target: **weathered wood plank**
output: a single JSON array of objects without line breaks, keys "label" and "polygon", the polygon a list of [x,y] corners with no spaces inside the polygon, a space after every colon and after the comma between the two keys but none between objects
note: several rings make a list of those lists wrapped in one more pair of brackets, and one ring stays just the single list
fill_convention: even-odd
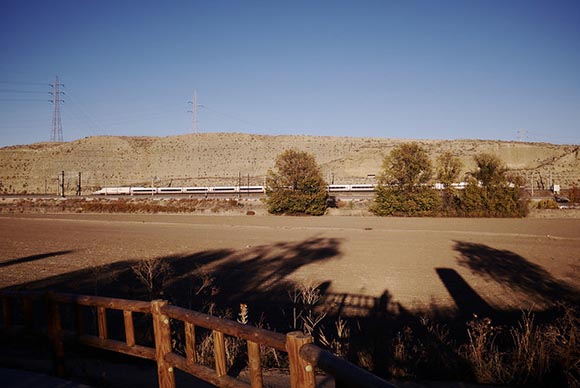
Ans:
[{"label": "weathered wood plank", "polygon": [[302,346],[313,341],[312,337],[296,330],[287,334],[286,351],[287,349],[290,366],[290,372],[291,388],[315,388],[315,381],[314,368],[312,364],[301,357],[299,352]]},{"label": "weathered wood plank", "polygon": [[127,345],[130,346],[134,346],[135,344],[135,336],[134,327],[133,316],[131,311],[123,311],[124,320],[125,334],[125,340]]},{"label": "weathered wood plank", "polygon": [[50,292],[47,297],[48,307],[48,332],[53,354],[53,368],[54,374],[58,377],[65,377],[64,349],[64,345],[62,339],[62,333],[60,309],[58,302],[54,300]]},{"label": "weathered wood plank", "polygon": [[108,337],[107,319],[106,314],[106,308],[101,306],[97,307],[98,329],[98,335],[100,339],[107,339]]},{"label": "weathered wood plank", "polygon": [[165,360],[165,355],[172,353],[171,335],[170,322],[169,317],[165,315],[161,312],[161,308],[167,304],[167,301],[156,300],[151,303],[155,341],[155,352],[157,364],[158,376],[158,383],[160,388],[175,388],[175,377],[172,365]]},{"label": "weathered wood plank", "polygon": [[300,348],[299,354],[301,358],[320,368],[335,377],[337,387],[340,386],[348,387],[353,386],[362,387],[395,388],[395,386],[390,384],[369,372],[360,368],[313,344],[306,344]]},{"label": "weathered wood plank", "polygon": [[11,299],[7,297],[3,297],[5,298],[2,298],[2,308],[3,322],[3,326],[4,328],[8,328],[10,327],[12,323],[11,314]]},{"label": "weathered wood plank", "polygon": [[28,331],[32,330],[33,326],[32,301],[33,302],[31,298],[29,297],[24,296],[22,299],[23,317],[23,324],[24,328]]},{"label": "weathered wood plank", "polygon": [[99,306],[108,309],[123,310],[135,312],[148,313],[151,311],[151,306],[150,302],[121,299],[96,296],[80,295],[60,293],[55,293],[54,297],[58,302],[63,303],[77,304],[87,306]]},{"label": "weathered wood plank", "polygon": [[78,336],[80,336],[83,334],[84,328],[82,312],[82,308],[80,305],[76,304],[74,305],[75,323],[75,331]]},{"label": "weathered wood plank", "polygon": [[251,341],[247,341],[248,353],[248,366],[250,373],[250,382],[252,388],[263,388],[263,380],[261,362],[260,352],[260,348],[259,344]]},{"label": "weathered wood plank", "polygon": [[285,347],[286,339],[284,335],[279,333],[274,332],[254,327],[255,326],[241,324],[237,322],[204,314],[178,307],[166,305],[162,308],[163,313],[174,319],[195,324],[197,326],[212,330],[217,330],[227,335],[233,336],[268,346],[281,351],[286,351]]},{"label": "weathered wood plank", "polygon": [[199,364],[191,364],[183,357],[181,357],[174,353],[170,353],[166,355],[166,361],[178,368],[200,379],[219,387],[230,388],[249,388],[250,385],[225,374],[224,376],[218,377],[213,369],[204,366]]},{"label": "weathered wood plank", "polygon": [[223,376],[227,374],[226,359],[224,334],[221,332],[214,329],[212,333],[213,335],[214,358],[215,362],[216,374],[219,377]]},{"label": "weathered wood plank", "polygon": [[97,338],[99,337],[83,334],[85,335],[77,336],[74,332],[66,331],[62,333],[66,336],[64,338],[73,342],[78,342],[85,345],[125,354],[145,359],[155,360],[155,349],[139,345],[129,346],[125,342],[110,339],[104,340]]},{"label": "weathered wood plank", "polygon": [[196,364],[196,346],[195,329],[195,325],[186,321],[184,324],[185,333],[186,353],[186,359],[189,364]]}]

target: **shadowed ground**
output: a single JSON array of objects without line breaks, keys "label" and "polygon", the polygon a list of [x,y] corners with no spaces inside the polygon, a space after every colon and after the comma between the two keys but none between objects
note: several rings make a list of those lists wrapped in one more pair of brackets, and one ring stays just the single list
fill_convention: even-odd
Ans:
[{"label": "shadowed ground", "polygon": [[[443,377],[470,378],[472,371],[458,355],[423,325],[417,325],[425,315],[447,323],[451,331],[465,334],[465,320],[475,314],[489,316],[495,320],[508,321],[520,315],[521,308],[535,307],[540,317],[549,317],[555,305],[561,301],[576,302],[580,245],[580,222],[575,220],[492,220],[341,218],[232,217],[72,215],[71,216],[0,217],[0,282],[2,288],[54,290],[137,299],[165,298],[176,305],[236,318],[241,302],[250,306],[249,320],[283,332],[292,330],[293,303],[288,294],[299,284],[314,282],[320,284],[320,295],[315,314],[327,313],[327,334],[333,340],[333,322],[342,317],[350,331],[349,342],[343,345],[348,358],[364,364],[378,374],[384,373],[386,360],[392,359],[393,342],[400,334],[421,337],[426,349],[434,349],[428,368]],[[151,288],[140,282],[133,268],[139,260],[156,258],[164,269]],[[414,361],[418,372],[423,367],[420,361]],[[113,327],[110,335],[118,335]],[[406,368],[402,360],[398,368]]]}]

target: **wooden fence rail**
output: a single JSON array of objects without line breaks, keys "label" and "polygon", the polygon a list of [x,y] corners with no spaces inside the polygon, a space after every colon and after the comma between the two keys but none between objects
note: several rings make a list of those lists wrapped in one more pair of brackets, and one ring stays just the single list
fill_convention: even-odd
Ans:
[{"label": "wooden fence rail", "polygon": [[[0,295],[2,307],[2,329],[7,330],[21,330],[29,332],[33,329],[33,301],[45,301],[47,308],[47,333],[52,348],[55,375],[62,377],[65,373],[65,340],[72,340],[90,346],[156,361],[159,388],[175,388],[174,367],[219,387],[244,387],[261,388],[263,384],[260,345],[288,353],[291,388],[315,388],[315,367],[320,368],[334,377],[337,387],[347,386],[368,387],[394,387],[385,381],[314,345],[312,337],[299,332],[292,332],[285,335],[170,305],[166,301],[158,300],[147,302],[92,296],[58,293],[18,292],[2,291]],[[225,335],[246,340],[250,380],[248,384],[227,374]],[[213,340],[214,368],[201,365],[196,358],[196,331],[198,327],[211,331]],[[136,343],[133,313],[150,314],[153,323],[154,347],[143,346]],[[108,309],[122,311],[124,341],[112,339],[109,335]],[[185,356],[180,355],[172,350],[171,322],[183,322],[185,337]],[[96,309],[96,335],[88,333],[85,329],[81,305]],[[62,305],[70,305],[74,314],[73,324],[74,330],[63,330],[61,309]],[[21,325],[16,324],[14,312],[16,306],[20,307]]]}]

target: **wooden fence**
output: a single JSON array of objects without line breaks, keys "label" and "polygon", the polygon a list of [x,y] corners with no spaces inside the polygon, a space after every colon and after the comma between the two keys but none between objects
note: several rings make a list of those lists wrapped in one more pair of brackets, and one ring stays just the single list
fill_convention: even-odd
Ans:
[{"label": "wooden fence", "polygon": [[[184,371],[200,379],[220,387],[248,387],[257,388],[263,386],[260,346],[269,347],[288,354],[291,388],[315,387],[315,367],[319,368],[334,377],[337,387],[393,387],[393,385],[313,344],[313,338],[300,332],[291,332],[285,335],[170,305],[166,301],[158,300],[150,302],[101,297],[59,293],[17,292],[0,292],[2,303],[2,328],[7,331],[26,332],[43,331],[34,327],[33,303],[45,302],[47,315],[47,334],[52,348],[55,374],[61,377],[65,375],[65,340],[73,340],[86,345],[155,361],[157,366],[159,388],[175,387],[174,367]],[[250,384],[228,375],[226,363],[226,344],[224,335],[246,340]],[[211,331],[213,340],[214,369],[200,364],[196,361],[196,328],[203,328]],[[137,344],[135,338],[134,312],[151,315],[153,326],[154,348]],[[124,342],[110,338],[107,310],[117,310],[122,312],[124,327]],[[185,338],[185,356],[172,351],[171,321],[183,323]],[[96,335],[84,329],[85,322],[81,306],[88,306],[96,310]],[[69,330],[63,330],[61,308],[64,304],[71,306],[74,315]],[[20,319],[14,319],[17,311]]]}]

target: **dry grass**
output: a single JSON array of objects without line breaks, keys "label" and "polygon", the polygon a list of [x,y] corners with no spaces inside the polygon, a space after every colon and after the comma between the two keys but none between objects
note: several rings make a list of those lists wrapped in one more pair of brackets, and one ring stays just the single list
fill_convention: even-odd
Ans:
[{"label": "dry grass", "polygon": [[478,382],[483,383],[535,386],[542,385],[565,384],[571,387],[580,387],[580,319],[576,310],[566,306],[562,316],[552,322],[541,324],[536,323],[532,312],[524,312],[518,324],[513,327],[494,327],[488,318],[480,319],[476,317],[468,323],[469,342],[460,349],[460,353],[470,362]]},{"label": "dry grass", "polygon": [[141,198],[80,198],[58,199],[23,199],[13,202],[0,204],[0,212],[9,213],[37,212],[42,213],[62,212],[69,213],[138,213],[142,214],[206,212],[217,213],[226,212],[243,208],[243,204],[236,200],[228,199],[157,198]]},{"label": "dry grass", "polygon": [[166,261],[156,258],[147,259],[139,261],[130,268],[136,276],[140,283],[144,285],[147,291],[150,300],[163,296],[164,283],[172,273],[170,265]]}]

